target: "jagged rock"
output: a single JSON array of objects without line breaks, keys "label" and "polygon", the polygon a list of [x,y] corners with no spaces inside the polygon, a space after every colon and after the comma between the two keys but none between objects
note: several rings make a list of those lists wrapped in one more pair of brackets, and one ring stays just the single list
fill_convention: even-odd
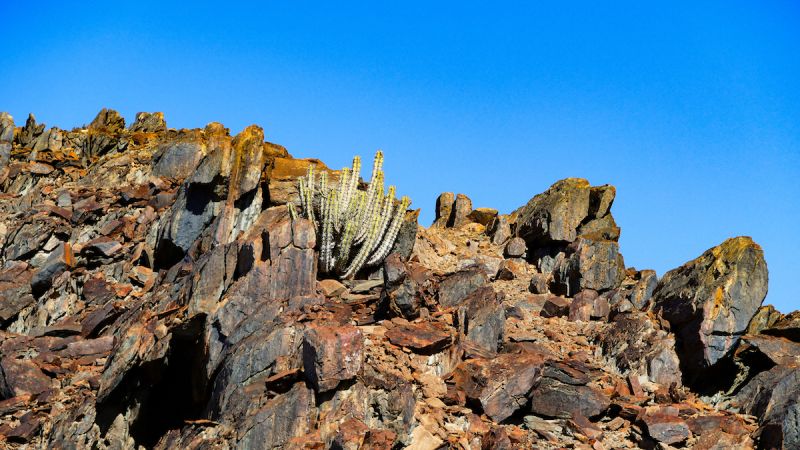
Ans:
[{"label": "jagged rock", "polygon": [[134,123],[130,125],[130,131],[132,132],[155,133],[165,132],[167,128],[163,113],[159,112],[150,113],[146,112],[137,112]]},{"label": "jagged rock", "polygon": [[469,268],[450,275],[440,282],[438,292],[438,299],[440,304],[444,307],[450,307],[457,306],[469,295],[487,282],[487,278],[483,271],[477,268]]},{"label": "jagged rock", "polygon": [[154,155],[154,159],[153,172],[155,176],[159,176],[183,180],[191,175],[205,155],[206,148],[201,131],[192,131],[179,134],[175,139],[168,140],[160,144]]},{"label": "jagged rock", "polygon": [[653,296],[653,308],[670,323],[678,341],[676,349],[685,372],[693,376],[712,366],[730,353],[765,298],[767,290],[767,269],[761,248],[748,237],[740,237],[727,240],[720,245],[710,249],[697,258],[669,272],[660,280]]},{"label": "jagged rock", "polygon": [[[627,448],[665,444],[649,438],[645,418],[662,413],[684,421],[692,435],[677,444],[700,449],[795,446],[797,343],[768,333],[780,316],[766,309],[749,323],[762,334],[742,337],[731,359],[707,382],[728,392],[705,398],[684,387],[667,322],[651,311],[647,301],[656,278],[652,271],[625,270],[602,258],[620,235],[610,211],[614,187],[577,187],[589,193],[584,217],[574,222],[576,203],[555,187],[539,210],[563,215],[545,218],[549,231],[533,246],[522,237],[509,242],[522,224],[520,214],[495,216],[494,210],[467,208],[452,195],[445,222],[464,210],[467,220],[461,228],[418,227],[418,211],[407,211],[401,234],[383,265],[344,283],[317,279],[316,231],[310,221],[290,219],[287,202],[296,202],[297,179],[312,165],[335,185],[339,175],[316,160],[296,160],[282,147],[265,141],[261,129],[251,126],[235,138],[218,122],[196,130],[167,130],[161,114],[140,114],[127,131],[120,115],[106,109],[88,129],[47,129],[32,118],[16,131],[10,118],[0,114],[0,142],[10,144],[9,163],[0,169],[0,439],[10,448],[244,448],[511,448]],[[185,140],[196,143],[199,157],[168,153],[167,145]],[[557,279],[570,287],[572,299],[548,293]],[[601,288],[580,284],[616,279],[615,269],[623,280]],[[59,256],[67,244],[74,251],[71,266]],[[576,238],[552,239],[559,228]],[[569,311],[590,321],[566,321]]]},{"label": "jagged rock", "polygon": [[556,259],[550,290],[555,293],[570,296],[581,290],[590,289],[600,292],[618,287],[624,278],[625,274],[624,262],[617,242],[605,240],[595,240],[580,236],[570,247],[571,252],[570,256]]},{"label": "jagged rock", "polygon": [[416,318],[419,314],[420,303],[417,284],[410,278],[404,278],[400,284],[389,288],[386,292],[389,307],[391,311],[400,316],[410,319]]},{"label": "jagged rock", "polygon": [[605,297],[599,296],[597,292],[589,289],[578,292],[569,306],[569,311],[568,316],[570,321],[577,321],[604,320],[608,318],[610,311],[609,303]]},{"label": "jagged rock", "polygon": [[781,313],[775,309],[773,305],[765,305],[760,307],[749,323],[746,332],[748,334],[756,334],[760,333],[764,330],[771,327],[783,317]]},{"label": "jagged rock", "polygon": [[668,386],[674,383],[680,386],[682,377],[678,356],[675,351],[675,340],[672,334],[660,329],[656,323],[649,319],[647,315],[642,313],[634,314],[621,314],[615,317],[610,324],[598,337],[598,341],[604,355],[625,375],[631,374],[647,376],[652,382]]},{"label": "jagged rock", "polygon": [[492,287],[485,286],[477,289],[470,294],[459,304],[457,312],[459,330],[467,342],[471,343],[489,353],[495,353],[498,349],[498,343],[502,340],[505,318],[505,310],[502,305],[502,300]]},{"label": "jagged rock", "polygon": [[784,337],[800,343],[800,311],[795,311],[783,317],[770,326],[763,330],[762,333],[771,335]]},{"label": "jagged rock", "polygon": [[360,330],[352,326],[331,327],[325,326],[310,326],[306,331],[303,343],[303,357],[304,371],[308,380],[318,393],[332,390],[342,381],[354,378],[360,369],[363,358],[363,338]]},{"label": "jagged rock", "polygon": [[636,271],[632,278],[634,284],[628,288],[629,294],[628,292],[627,298],[637,309],[644,310],[648,307],[654,291],[657,285],[658,281],[655,271],[651,270]]},{"label": "jagged rock", "polygon": [[590,194],[590,187],[587,180],[578,178],[568,178],[555,183],[545,192],[534,197],[524,206],[515,212],[518,235],[525,240],[529,247],[537,247],[548,244],[554,241],[561,242],[573,242],[577,236],[577,230],[580,225],[589,214]]},{"label": "jagged rock", "polygon": [[118,112],[112,109],[103,108],[88,126],[88,129],[93,130],[103,130],[109,132],[120,132],[124,130],[125,126],[125,121]]},{"label": "jagged rock", "polygon": [[505,256],[512,258],[519,258],[524,257],[527,247],[524,240],[518,237],[514,237],[506,244],[505,251]]},{"label": "jagged rock", "polygon": [[756,434],[759,438],[761,448],[797,448],[800,444],[800,404],[796,400],[800,395],[800,364],[796,363],[777,365],[769,370],[761,372],[751,379],[736,395],[733,402],[744,412],[758,417],[759,428]]},{"label": "jagged rock", "polygon": [[511,226],[507,215],[499,215],[489,224],[487,228],[491,237],[491,241],[493,244],[500,245],[506,242],[512,237]]},{"label": "jagged rock", "polygon": [[608,397],[598,389],[586,385],[590,379],[579,365],[549,362],[543,369],[541,378],[530,393],[531,401],[531,412],[538,415],[547,417],[572,418],[576,413],[587,417],[595,417],[603,413],[611,405]]},{"label": "jagged rock", "polygon": [[529,394],[532,388],[539,378],[544,359],[544,354],[533,352],[528,352],[519,354],[501,354],[493,359],[473,359],[462,362],[456,369],[453,376],[456,387],[466,392],[466,397],[480,402],[484,412],[496,422],[500,422],[506,419],[525,406],[529,401]]},{"label": "jagged rock", "polygon": [[75,265],[75,260],[70,243],[63,242],[58,245],[54,251],[50,253],[45,262],[33,276],[31,280],[31,289],[34,296],[38,297],[50,287],[54,278]]},{"label": "jagged rock", "polygon": [[506,259],[501,262],[496,275],[494,279],[501,280],[512,280],[526,275],[528,267],[524,261],[515,259]]}]

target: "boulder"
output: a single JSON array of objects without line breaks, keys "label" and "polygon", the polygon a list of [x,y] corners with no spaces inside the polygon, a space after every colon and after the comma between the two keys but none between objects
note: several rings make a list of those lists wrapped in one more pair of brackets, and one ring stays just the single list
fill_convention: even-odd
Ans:
[{"label": "boulder", "polygon": [[527,248],[526,244],[524,240],[518,237],[514,237],[507,243],[504,252],[506,257],[515,258],[519,258],[524,257],[526,252]]},{"label": "boulder", "polygon": [[437,322],[423,322],[419,323],[410,323],[394,326],[385,333],[386,337],[392,344],[408,348],[418,353],[427,354],[437,353],[448,347],[452,342],[452,336],[449,330],[441,324]]},{"label": "boulder", "polygon": [[468,399],[480,402],[484,412],[494,421],[500,422],[510,417],[528,404],[530,391],[539,379],[545,359],[544,354],[533,352],[526,352],[517,354],[503,353],[492,359],[470,359],[459,364],[452,375],[456,388],[463,391]]},{"label": "boulder", "polygon": [[584,237],[580,237],[568,247],[569,256],[560,257],[556,258],[550,290],[556,294],[571,296],[583,289],[590,289],[601,292],[616,288],[621,284],[625,276],[625,270],[623,257],[619,252],[619,246],[617,242],[606,240],[595,240]]},{"label": "boulder", "polygon": [[696,376],[730,354],[766,296],[768,275],[762,249],[747,236],[729,239],[705,252],[699,257],[665,274],[658,284],[652,299],[654,310],[669,322],[677,340],[676,350],[680,358],[685,375]]},{"label": "boulder", "polygon": [[530,412],[542,416],[568,419],[578,414],[590,418],[598,416],[607,410],[610,405],[610,399],[600,390],[587,384],[592,379],[589,369],[578,363],[570,360],[562,362],[550,361],[543,367],[541,379],[530,392],[531,403]]},{"label": "boulder", "polygon": [[439,283],[438,294],[438,300],[440,305],[446,308],[455,306],[459,304],[468,296],[488,281],[486,276],[482,270],[476,267],[472,267],[454,273],[448,276]]},{"label": "boulder", "polygon": [[577,178],[568,178],[555,183],[545,192],[534,197],[524,206],[514,212],[518,235],[525,240],[529,247],[538,247],[555,241],[568,243],[574,241],[577,236],[577,229],[589,214],[590,198],[591,189],[588,180]]},{"label": "boulder", "polygon": [[338,326],[319,326],[313,325],[306,329],[303,345],[303,361],[305,377],[317,392],[325,392],[336,388],[340,382],[354,378],[361,368],[364,356],[362,332],[357,328],[350,325]]}]

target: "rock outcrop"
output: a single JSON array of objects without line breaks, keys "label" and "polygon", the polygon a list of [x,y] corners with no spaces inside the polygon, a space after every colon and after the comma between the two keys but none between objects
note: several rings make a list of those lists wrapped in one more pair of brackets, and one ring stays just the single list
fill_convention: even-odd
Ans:
[{"label": "rock outcrop", "polygon": [[767,268],[762,249],[748,237],[739,237],[728,240],[704,253],[699,257],[667,273],[659,282],[652,298],[654,310],[669,322],[677,338],[677,350],[686,374],[692,377],[700,376],[730,354],[733,350],[766,296],[768,277]]},{"label": "rock outcrop", "polygon": [[[87,127],[67,131],[37,123],[33,115],[19,128],[7,113],[0,118],[0,448],[191,449],[284,449],[747,448],[794,448],[798,446],[798,316],[761,306],[768,281],[761,249],[747,237],[730,240],[659,279],[654,271],[626,268],[618,243],[620,231],[610,211],[617,191],[612,185],[591,186],[586,179],[563,179],[510,215],[475,207],[464,194],[443,193],[436,202],[436,222],[428,229],[417,225],[418,210],[407,212],[391,252],[379,265],[351,279],[337,280],[319,272],[320,231],[314,222],[291,217],[298,200],[297,179],[312,167],[335,183],[340,175],[315,159],[294,159],[284,147],[264,141],[263,129],[251,125],[234,137],[218,122],[194,130],[170,130],[162,113],[138,113],[130,126],[115,110],[103,109]],[[726,377],[702,378],[709,369],[730,374]]]}]

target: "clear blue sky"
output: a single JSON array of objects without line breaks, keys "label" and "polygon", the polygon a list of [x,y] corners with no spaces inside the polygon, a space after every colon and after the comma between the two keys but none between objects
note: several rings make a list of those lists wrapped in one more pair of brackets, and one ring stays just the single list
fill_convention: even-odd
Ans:
[{"label": "clear blue sky", "polygon": [[770,301],[784,311],[800,308],[798,293],[800,198],[800,2],[767,0],[703,2],[541,2],[391,2],[392,6],[361,3],[266,2],[262,5],[220,1],[183,7],[167,2],[82,2],[0,2],[0,110],[10,111],[20,123],[31,110],[45,124],[68,128],[89,122],[101,107],[116,108],[130,120],[137,111],[164,111],[170,127],[200,127],[218,120],[237,132],[252,122],[263,126],[268,140],[284,145],[297,157],[319,157],[334,167],[343,167],[356,152],[368,159],[378,147],[386,152],[387,178],[422,209],[422,222],[430,223],[436,195],[442,191],[464,192],[478,205],[509,212],[562,177],[587,177],[592,184],[613,183],[619,192],[613,210],[622,231],[621,246],[628,266],[657,269],[659,276],[731,236],[750,235],[764,247],[770,271]]}]

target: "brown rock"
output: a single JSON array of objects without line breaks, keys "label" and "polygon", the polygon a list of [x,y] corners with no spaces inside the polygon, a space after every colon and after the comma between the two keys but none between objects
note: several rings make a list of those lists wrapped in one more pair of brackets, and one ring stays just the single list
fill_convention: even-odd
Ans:
[{"label": "brown rock", "polygon": [[455,195],[451,192],[445,192],[440,194],[436,201],[436,213],[435,220],[432,226],[443,228],[447,226],[452,213],[455,200]]},{"label": "brown rock", "polygon": [[559,296],[550,296],[544,303],[542,307],[541,314],[544,317],[560,317],[567,316],[570,310],[571,302],[570,300]]},{"label": "brown rock", "polygon": [[318,326],[314,325],[306,329],[303,345],[303,356],[304,372],[308,380],[318,393],[333,390],[342,381],[354,378],[360,369],[364,357],[363,348],[363,338],[361,332],[356,327],[348,325],[338,327]]},{"label": "brown rock", "polygon": [[37,395],[49,389],[53,386],[51,378],[45,375],[35,363],[28,359],[15,359],[5,355],[0,362],[0,391],[4,398],[9,398],[24,395]]},{"label": "brown rock", "polygon": [[452,337],[446,326],[436,322],[424,322],[420,323],[409,323],[395,326],[387,331],[385,335],[388,340],[393,344],[411,349],[418,353],[430,354],[439,352],[448,347],[452,342]]},{"label": "brown rock", "polygon": [[454,202],[450,220],[448,221],[448,225],[454,228],[458,228],[471,222],[468,216],[472,211],[472,202],[465,194],[457,194]]},{"label": "brown rock", "polygon": [[476,359],[464,361],[455,369],[453,377],[457,387],[465,392],[467,398],[479,401],[485,413],[496,422],[501,422],[526,405],[528,401],[528,394],[540,375],[541,367],[544,361],[544,355],[535,353],[523,353],[519,354],[501,354],[492,360]]}]

